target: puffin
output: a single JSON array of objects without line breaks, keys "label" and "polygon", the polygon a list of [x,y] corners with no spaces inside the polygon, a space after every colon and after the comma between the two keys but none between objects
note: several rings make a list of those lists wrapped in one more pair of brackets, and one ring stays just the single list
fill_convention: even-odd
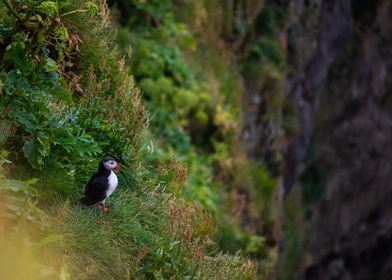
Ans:
[{"label": "puffin", "polygon": [[84,192],[84,196],[81,200],[81,203],[88,206],[92,205],[97,204],[99,208],[106,212],[109,210],[106,201],[110,195],[114,192],[118,184],[118,179],[115,173],[120,171],[120,165],[113,157],[107,156],[99,163],[98,167],[98,171],[91,177],[86,186]]}]

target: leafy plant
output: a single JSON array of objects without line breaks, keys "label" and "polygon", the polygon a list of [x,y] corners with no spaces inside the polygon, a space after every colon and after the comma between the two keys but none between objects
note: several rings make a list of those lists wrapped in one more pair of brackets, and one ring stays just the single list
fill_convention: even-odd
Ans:
[{"label": "leafy plant", "polygon": [[0,212],[3,218],[11,220],[14,222],[16,227],[21,224],[27,221],[43,229],[47,228],[50,224],[50,219],[48,215],[37,206],[38,200],[38,191],[31,185],[37,183],[38,179],[35,178],[23,181],[14,179],[9,179],[5,177],[5,166],[11,166],[12,162],[6,159],[9,153],[8,151],[2,149],[0,156],[0,199],[4,199],[3,203],[5,207],[4,212]]},{"label": "leafy plant", "polygon": [[[8,122],[14,124],[17,129],[15,137],[10,141],[19,146],[9,145],[14,149],[22,146],[23,153],[31,165],[36,168],[42,167],[45,159],[54,151],[69,156],[79,156],[92,155],[102,152],[96,142],[80,125],[76,115],[72,113],[73,100],[72,93],[68,88],[65,80],[61,75],[62,63],[66,63],[64,55],[69,57],[75,54],[77,43],[70,39],[68,30],[60,19],[70,13],[70,12],[59,15],[67,5],[66,1],[58,2],[23,2],[24,5],[12,5],[4,0],[8,13],[5,18],[2,26],[0,52],[2,57],[0,77],[3,91],[0,109],[8,118]],[[75,10],[71,12],[91,12],[94,6],[97,10],[96,4],[88,2],[85,10]]]}]

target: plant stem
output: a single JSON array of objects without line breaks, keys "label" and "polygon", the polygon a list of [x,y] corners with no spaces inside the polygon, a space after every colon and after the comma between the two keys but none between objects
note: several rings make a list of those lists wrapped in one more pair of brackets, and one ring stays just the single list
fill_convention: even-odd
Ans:
[{"label": "plant stem", "polygon": [[23,20],[22,19],[18,14],[8,2],[7,0],[3,0],[3,1],[5,5],[9,10],[18,20],[21,24],[23,24]]},{"label": "plant stem", "polygon": [[65,13],[59,16],[62,17],[76,13],[80,13],[89,11],[85,9],[79,9]]}]

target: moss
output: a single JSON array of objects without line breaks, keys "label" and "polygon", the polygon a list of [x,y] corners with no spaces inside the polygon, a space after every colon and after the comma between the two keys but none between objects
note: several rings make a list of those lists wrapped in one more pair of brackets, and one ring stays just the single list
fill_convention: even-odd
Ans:
[{"label": "moss", "polygon": [[298,189],[294,188],[293,189],[287,198],[284,205],[285,219],[283,228],[284,230],[284,242],[285,242],[283,254],[279,271],[278,279],[285,280],[293,280],[298,279],[299,275],[298,271],[299,271],[304,261],[307,244],[307,226],[304,220],[304,213],[302,203],[301,193]]},{"label": "moss", "polygon": [[309,144],[305,155],[304,164],[304,169],[299,179],[299,186],[302,192],[303,201],[306,212],[307,218],[310,218],[311,214],[310,209],[311,205],[321,200],[325,192],[326,185],[327,181],[327,172],[325,167],[319,163],[318,163],[316,159],[318,151],[318,147],[317,142],[313,141]]}]

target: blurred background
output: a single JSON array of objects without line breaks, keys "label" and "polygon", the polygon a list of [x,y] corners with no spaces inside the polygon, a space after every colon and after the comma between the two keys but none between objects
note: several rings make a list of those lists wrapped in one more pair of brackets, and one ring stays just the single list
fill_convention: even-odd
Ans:
[{"label": "blurred background", "polygon": [[[38,232],[39,248],[57,260],[55,267],[44,275],[58,275],[62,279],[92,279],[97,275],[74,263],[82,259],[96,271],[107,271],[104,258],[99,264],[91,264],[88,259],[97,253],[89,242],[108,242],[115,237],[94,238],[81,247],[77,233],[90,234],[79,223],[83,219],[99,222],[102,217],[93,211],[86,214],[74,204],[76,186],[80,189],[95,167],[95,159],[105,153],[113,154],[126,163],[125,173],[119,180],[132,191],[118,197],[118,212],[114,212],[110,227],[126,218],[125,213],[141,213],[143,219],[132,224],[119,224],[118,232],[125,234],[109,253],[116,257],[115,248],[129,241],[133,249],[117,255],[118,259],[136,257],[130,273],[120,260],[115,272],[108,270],[107,279],[126,279],[123,270],[129,279],[283,279],[331,280],[392,279],[392,190],[390,186],[392,171],[392,3],[388,0],[132,0],[108,0],[108,8],[101,2],[92,3],[100,10],[100,29],[89,30],[77,13],[64,23],[72,50],[64,48],[64,58],[52,51],[49,55],[59,66],[54,70],[62,74],[75,103],[66,115],[87,133],[91,151],[80,151],[71,144],[53,141],[65,151],[41,153],[42,163],[26,149],[26,135],[32,135],[38,144],[44,142],[38,131],[10,132],[0,140],[4,148],[2,153],[4,178],[24,179],[24,195],[34,193],[37,209],[30,220],[44,221],[43,214],[65,221],[65,228],[46,229],[45,238]],[[162,192],[166,205],[158,204],[162,197],[151,202],[156,212],[169,210],[170,232],[174,233],[166,247],[160,247],[150,240],[166,241],[167,231],[150,234],[150,217],[144,212],[152,190]],[[122,89],[122,79],[133,85],[126,109],[106,123],[105,119],[117,105],[100,103]],[[179,243],[176,231],[189,231],[194,241],[208,236],[209,241],[202,241],[200,252],[183,240]],[[38,182],[37,191],[52,189],[55,199],[36,193],[30,187]],[[49,169],[51,176],[43,176],[41,170],[65,157],[66,162]],[[56,180],[57,176],[68,176],[73,183],[73,187]],[[189,220],[189,227],[180,228],[173,220]],[[131,209],[120,205],[121,199],[138,205]],[[87,157],[85,162],[66,153],[70,151]],[[3,62],[3,72],[10,71],[15,64]],[[1,124],[5,132],[12,119],[11,115]],[[16,115],[20,125],[29,126],[27,119]],[[120,61],[121,75],[114,71],[116,61]],[[101,62],[100,57],[114,51],[113,55]],[[195,263],[181,263],[187,257],[195,259]],[[103,140],[104,133],[113,133],[113,138]],[[11,102],[4,97],[3,112]],[[69,132],[77,138],[83,136],[82,132]],[[80,250],[96,252],[81,256]],[[70,1],[72,6],[80,6],[80,1]],[[89,119],[92,112],[101,117]],[[100,231],[109,224],[99,224]],[[6,39],[1,42],[5,53]],[[74,278],[75,273],[82,273],[80,278]],[[110,37],[105,31],[112,28]],[[10,77],[3,79],[5,86]]]},{"label": "blurred background", "polygon": [[263,268],[270,272],[272,266],[279,261],[280,279],[294,279],[300,276],[306,279],[388,279],[392,277],[390,252],[391,246],[391,224],[388,218],[390,209],[388,201],[390,196],[391,116],[389,102],[392,89],[391,3],[387,1],[251,1],[169,1],[111,1],[113,16],[120,25],[117,36],[120,46],[126,47],[130,42],[133,52],[129,64],[143,92],[153,117],[151,123],[153,133],[163,140],[164,151],[170,146],[190,168],[186,195],[197,200],[218,216],[217,241],[224,251],[234,252],[240,249],[250,256],[260,261]]}]

